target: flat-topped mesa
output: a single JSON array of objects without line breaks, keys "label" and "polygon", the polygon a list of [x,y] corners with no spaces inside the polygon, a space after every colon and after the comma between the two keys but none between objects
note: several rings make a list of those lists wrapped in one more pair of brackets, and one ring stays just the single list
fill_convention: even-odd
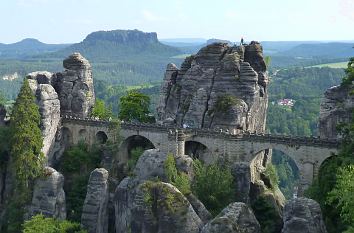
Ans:
[{"label": "flat-topped mesa", "polygon": [[239,133],[243,131],[249,131],[264,132],[268,102],[267,88],[268,82],[267,68],[264,60],[262,46],[257,42],[252,41],[250,44],[239,46],[230,46],[226,43],[215,43],[202,48],[197,54],[187,57],[179,69],[173,64],[168,64],[165,74],[164,81],[161,88],[159,105],[157,110],[159,123],[175,123],[180,127],[227,129],[234,133]]},{"label": "flat-topped mesa", "polygon": [[353,89],[353,84],[345,86],[346,85],[331,87],[325,92],[324,97],[321,102],[319,122],[319,132],[320,138],[329,139],[336,139],[340,137],[337,126],[342,123],[349,123],[352,119],[353,115],[354,103],[354,97],[351,93]]}]

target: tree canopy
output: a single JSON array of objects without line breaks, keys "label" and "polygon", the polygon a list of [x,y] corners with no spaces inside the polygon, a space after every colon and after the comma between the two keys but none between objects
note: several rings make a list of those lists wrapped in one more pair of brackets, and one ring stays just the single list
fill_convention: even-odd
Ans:
[{"label": "tree canopy", "polygon": [[44,156],[41,150],[43,143],[40,127],[40,118],[39,109],[35,102],[35,98],[30,87],[27,79],[25,79],[15,103],[12,111],[10,127],[11,131],[11,145],[12,167],[15,172],[18,184],[28,186],[28,182],[42,174],[44,163]]},{"label": "tree canopy", "polygon": [[104,120],[108,120],[108,119],[113,117],[112,111],[112,107],[106,107],[105,102],[102,100],[96,99],[96,101],[91,115],[94,117],[98,117],[100,119]]},{"label": "tree canopy", "polygon": [[144,94],[143,94],[136,90],[135,90],[128,91],[128,94],[120,98],[120,108],[119,117],[121,120],[128,121],[149,122],[150,120],[149,114],[150,114],[149,108],[150,102],[150,97]]}]

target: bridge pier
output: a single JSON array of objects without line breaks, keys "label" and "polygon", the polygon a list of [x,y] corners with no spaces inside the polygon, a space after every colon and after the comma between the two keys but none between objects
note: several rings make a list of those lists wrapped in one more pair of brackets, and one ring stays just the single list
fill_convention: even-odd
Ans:
[{"label": "bridge pier", "polygon": [[186,136],[183,131],[184,130],[176,130],[176,151],[175,155],[176,157],[180,157],[185,155],[185,146]]}]

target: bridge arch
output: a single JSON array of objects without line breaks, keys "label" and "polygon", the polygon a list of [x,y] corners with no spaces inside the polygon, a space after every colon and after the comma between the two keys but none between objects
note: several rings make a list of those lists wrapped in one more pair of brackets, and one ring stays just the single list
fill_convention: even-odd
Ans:
[{"label": "bridge arch", "polygon": [[299,177],[300,175],[299,184],[298,195],[302,195],[305,190],[311,185],[315,177],[317,176],[319,168],[324,160],[332,156],[332,153],[336,151],[336,148],[331,148],[323,147],[308,145],[302,145],[286,142],[278,141],[280,142],[249,142],[248,150],[252,160],[256,155],[256,154],[267,149],[273,149],[281,151],[288,155],[293,159],[297,166],[299,170]]},{"label": "bridge arch", "polygon": [[67,127],[62,127],[61,130],[61,136],[62,142],[65,147],[66,148],[73,144],[73,134],[71,130]]},{"label": "bridge arch", "polygon": [[105,144],[107,142],[108,138],[107,134],[103,131],[98,131],[96,134],[96,142],[100,144]]},{"label": "bridge arch", "polygon": [[120,160],[123,162],[126,162],[130,158],[132,150],[139,147],[143,149],[143,150],[154,149],[156,148],[154,144],[147,138],[141,135],[133,135],[128,137],[121,143],[119,151],[120,156]]},{"label": "bridge arch", "polygon": [[210,163],[212,158],[211,157],[211,152],[207,146],[203,143],[197,140],[187,140],[185,143],[185,154],[190,156],[190,157],[194,159],[198,159],[206,163]]},{"label": "bridge arch", "polygon": [[86,129],[80,129],[78,134],[79,136],[79,141],[82,141],[87,143],[88,141],[88,133]]},{"label": "bridge arch", "polygon": [[251,160],[252,160],[257,156],[263,152],[265,152],[275,150],[280,151],[285,154],[289,156],[295,163],[295,164],[299,169],[301,165],[301,163],[300,159],[295,155],[297,154],[292,153],[293,151],[288,149],[286,145],[280,145],[274,144],[276,145],[270,144],[262,145],[255,150],[251,151],[250,156],[251,154]]},{"label": "bridge arch", "polygon": [[[283,151],[275,149],[267,148],[267,149],[257,152],[251,161],[251,181],[259,180],[259,179],[263,180],[265,185],[269,187],[269,182],[263,175],[259,176],[259,172],[263,172],[265,167],[267,168],[268,163],[272,164],[276,169],[279,180],[278,186],[284,195],[286,199],[290,199],[298,194],[301,176],[300,171],[301,167],[293,158],[293,157]],[[302,168],[301,172],[305,172]],[[306,165],[301,165],[306,167]]]}]

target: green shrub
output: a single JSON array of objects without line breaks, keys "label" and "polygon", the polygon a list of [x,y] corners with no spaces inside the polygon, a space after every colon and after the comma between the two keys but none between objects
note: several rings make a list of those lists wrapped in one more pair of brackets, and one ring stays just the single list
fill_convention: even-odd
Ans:
[{"label": "green shrub", "polygon": [[277,173],[276,168],[273,164],[269,163],[268,163],[266,167],[265,174],[269,179],[271,184],[271,186],[273,190],[277,188],[279,183],[279,178]]},{"label": "green shrub", "polygon": [[77,145],[73,146],[64,152],[61,163],[59,167],[59,171],[63,173],[65,178],[64,190],[66,194],[67,218],[70,220],[79,222],[81,219],[82,207],[86,196],[88,180],[90,175],[91,171],[100,166],[100,151],[94,147],[90,147],[82,142]]},{"label": "green shrub", "polygon": [[142,154],[143,154],[144,150],[142,147],[138,147],[131,150],[131,152],[130,157],[128,161],[128,167],[129,171],[132,171],[134,168],[138,160]]},{"label": "green shrub", "polygon": [[341,217],[344,222],[353,227],[354,227],[354,200],[353,196],[354,190],[354,165],[350,165],[339,169],[336,178],[336,184],[334,188],[328,194],[327,202],[330,204],[336,205],[339,208]]},{"label": "green shrub", "polygon": [[215,110],[218,112],[226,112],[230,110],[232,106],[239,105],[240,105],[241,101],[236,97],[232,95],[228,94],[226,94],[224,95],[218,96],[217,99],[215,106]]},{"label": "green shrub", "polygon": [[191,186],[190,181],[188,175],[183,172],[178,172],[176,167],[176,163],[173,155],[169,154],[166,159],[164,164],[166,176],[170,183],[177,187],[180,192],[185,195],[187,195],[191,193]]},{"label": "green shrub", "polygon": [[273,220],[277,218],[278,214],[277,216],[276,210],[272,206],[264,197],[260,196],[252,205],[252,208],[257,219],[261,226],[262,232],[263,233],[275,233],[277,229],[277,223]]},{"label": "green shrub", "polygon": [[79,223],[76,223],[68,221],[63,221],[57,220],[53,218],[47,218],[42,215],[38,215],[34,216],[23,224],[23,233],[86,233],[86,231],[82,229],[81,228]]},{"label": "green shrub", "polygon": [[70,148],[66,151],[64,152],[60,166],[62,172],[66,174],[77,173],[84,173],[91,172],[94,167],[95,169],[98,165],[99,167],[100,160],[100,156],[99,152],[96,148],[92,147],[91,148],[86,144],[82,142],[79,142],[79,144],[74,146]]},{"label": "green shrub", "polygon": [[192,190],[193,192],[205,206],[210,212],[214,217],[224,208],[230,203],[234,200],[233,177],[230,170],[227,168],[222,167],[215,164],[207,166],[203,164],[197,159],[194,163],[194,168],[195,176],[194,181],[192,185]]}]

